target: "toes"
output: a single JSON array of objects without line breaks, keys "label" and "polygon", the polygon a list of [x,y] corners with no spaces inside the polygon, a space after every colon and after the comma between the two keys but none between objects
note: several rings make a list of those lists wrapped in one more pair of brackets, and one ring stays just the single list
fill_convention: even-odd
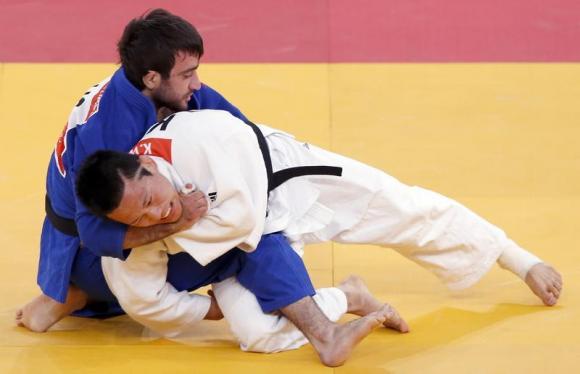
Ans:
[{"label": "toes", "polygon": [[546,294],[542,299],[545,305],[550,306],[552,306],[556,304],[558,299],[554,294],[550,293],[546,293]]},{"label": "toes", "polygon": [[388,328],[390,328],[402,333],[406,333],[410,331],[408,324],[401,318],[399,316],[396,321],[387,321],[386,323]]},{"label": "toes", "polygon": [[401,323],[399,325],[399,331],[402,333],[406,333],[410,332],[410,329],[408,325],[405,321],[401,319],[400,321]]},{"label": "toes", "polygon": [[383,310],[379,310],[379,311],[374,312],[367,315],[367,316],[361,318],[369,319],[373,319],[377,321],[378,323],[378,325],[385,323],[386,319],[386,314],[381,311]]},{"label": "toes", "polygon": [[22,310],[18,310],[16,313],[15,318],[15,323],[19,326],[24,326],[23,319],[23,312]]},{"label": "toes", "polygon": [[548,287],[548,291],[553,294],[556,298],[559,298],[560,294],[560,290],[556,285],[552,284],[552,285]]},{"label": "toes", "polygon": [[386,315],[387,317],[385,323],[384,323],[386,327],[396,330],[400,332],[405,333],[409,331],[409,328],[406,322],[401,318],[399,314],[394,308],[387,304],[385,304],[386,310]]}]

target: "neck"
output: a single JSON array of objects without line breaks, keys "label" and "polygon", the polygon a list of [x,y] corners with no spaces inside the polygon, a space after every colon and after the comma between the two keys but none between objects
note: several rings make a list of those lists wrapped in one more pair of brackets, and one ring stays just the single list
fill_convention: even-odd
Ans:
[{"label": "neck", "polygon": [[153,103],[155,107],[157,114],[157,121],[159,121],[171,114],[173,113],[173,111],[163,106],[159,105],[159,104],[155,99],[154,101],[152,90],[148,89],[149,88],[144,88],[141,92],[144,96],[150,99]]},{"label": "neck", "polygon": [[166,117],[176,112],[166,107],[162,106],[163,107],[157,108],[157,121],[160,121]]}]

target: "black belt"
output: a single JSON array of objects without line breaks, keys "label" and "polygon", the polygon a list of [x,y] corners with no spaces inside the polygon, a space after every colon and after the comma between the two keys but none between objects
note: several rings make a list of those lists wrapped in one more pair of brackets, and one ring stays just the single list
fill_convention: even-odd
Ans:
[{"label": "black belt", "polygon": [[269,149],[265,138],[258,126],[249,121],[245,122],[251,127],[255,134],[263,157],[266,168],[268,181],[268,193],[290,179],[297,177],[311,175],[323,175],[342,176],[342,167],[326,166],[304,166],[288,168],[273,172],[272,164]]},{"label": "black belt", "polygon": [[67,235],[72,236],[79,236],[75,221],[71,219],[64,218],[58,215],[54,210],[49,199],[48,195],[45,195],[45,209],[46,215],[49,220],[54,227],[61,232]]}]

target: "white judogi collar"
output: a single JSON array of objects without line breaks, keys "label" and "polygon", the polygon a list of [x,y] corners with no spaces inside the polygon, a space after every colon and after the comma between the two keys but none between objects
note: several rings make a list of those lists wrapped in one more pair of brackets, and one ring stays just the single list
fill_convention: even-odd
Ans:
[{"label": "white judogi collar", "polygon": [[[177,172],[173,166],[162,158],[154,156],[150,156],[156,164],[158,169],[159,173],[171,182],[176,190],[177,191],[186,194],[190,193],[196,190],[197,188],[195,184],[190,182],[189,183],[185,183],[181,177]],[[188,189],[185,184],[189,184],[191,185]]]}]

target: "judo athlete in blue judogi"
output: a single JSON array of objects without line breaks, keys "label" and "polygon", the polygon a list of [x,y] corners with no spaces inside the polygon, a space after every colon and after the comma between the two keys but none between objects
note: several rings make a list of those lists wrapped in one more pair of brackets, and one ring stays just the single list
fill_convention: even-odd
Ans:
[{"label": "judo athlete in blue judogi", "polygon": [[[124,241],[127,231],[127,226],[93,216],[76,200],[73,183],[76,169],[88,154],[100,149],[109,149],[127,151],[141,138],[149,126],[157,121],[156,109],[151,99],[144,95],[127,79],[125,68],[121,67],[113,76],[92,87],[81,99],[70,115],[67,125],[59,139],[50,161],[47,174],[47,206],[59,217],[75,221],[78,232],[62,232],[50,218],[50,214],[44,221],[41,240],[41,251],[38,276],[38,283],[44,294],[62,303],[66,300],[67,291],[72,278],[72,283],[83,289],[83,277],[86,272],[80,267],[72,268],[78,250],[89,251],[99,256],[108,256],[123,258]],[[183,79],[188,85],[181,97],[181,105],[187,104],[187,108],[219,108],[231,111],[234,115],[244,118],[241,113],[214,90],[195,79]],[[190,55],[180,54],[184,59],[176,61],[175,72],[183,67],[189,70],[188,74],[195,74],[199,59]],[[81,261],[77,261],[77,265],[85,264]]]}]

